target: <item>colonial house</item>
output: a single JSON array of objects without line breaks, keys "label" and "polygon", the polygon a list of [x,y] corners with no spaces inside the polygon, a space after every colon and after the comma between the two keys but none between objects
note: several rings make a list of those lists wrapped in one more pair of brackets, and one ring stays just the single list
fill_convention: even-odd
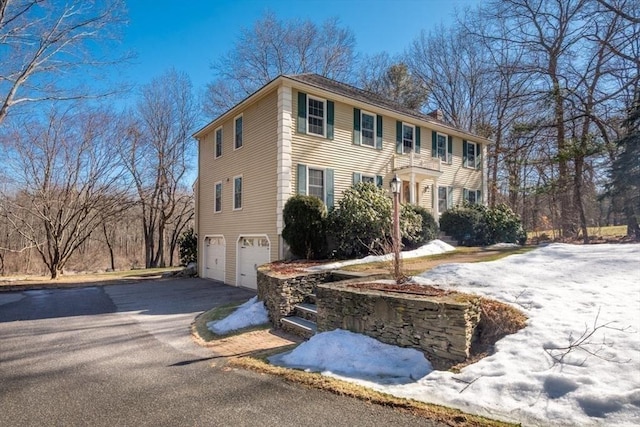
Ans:
[{"label": "colonial house", "polygon": [[465,200],[481,204],[487,192],[486,147],[491,141],[458,129],[437,118],[401,107],[372,93],[314,74],[279,76],[194,134],[199,146],[198,177],[196,184],[196,227],[199,241],[198,260],[199,275],[233,285],[256,288],[256,266],[285,257],[286,247],[282,239],[283,219],[282,212],[287,199],[294,194],[315,195],[331,207],[339,200],[344,190],[360,181],[371,182],[388,189],[390,180],[396,175],[402,180],[401,202],[421,205],[430,210],[436,220],[443,211]]}]

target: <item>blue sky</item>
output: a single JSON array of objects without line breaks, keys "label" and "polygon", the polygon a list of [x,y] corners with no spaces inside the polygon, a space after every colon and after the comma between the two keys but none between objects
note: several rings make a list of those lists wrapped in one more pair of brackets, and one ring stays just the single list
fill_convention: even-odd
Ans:
[{"label": "blue sky", "polygon": [[124,73],[123,77],[135,84],[144,84],[171,67],[185,72],[191,77],[195,90],[199,92],[212,79],[211,62],[231,48],[241,28],[249,27],[268,10],[274,12],[279,19],[298,18],[321,22],[331,17],[338,17],[342,25],[352,29],[356,38],[356,52],[370,54],[386,51],[392,55],[403,51],[422,29],[429,30],[441,23],[450,23],[455,10],[478,4],[479,0],[273,0],[266,1],[248,0],[184,0],[180,1],[156,0],[128,0],[129,24],[124,33],[123,47],[136,53],[137,57]]}]

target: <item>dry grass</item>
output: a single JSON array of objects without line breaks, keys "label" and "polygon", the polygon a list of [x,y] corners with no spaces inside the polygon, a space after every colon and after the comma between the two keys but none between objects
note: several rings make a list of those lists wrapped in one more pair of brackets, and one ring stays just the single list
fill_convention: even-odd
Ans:
[{"label": "dry grass", "polygon": [[243,357],[229,360],[228,366],[233,366],[278,376],[290,381],[307,387],[329,391],[338,395],[356,398],[371,403],[407,411],[415,415],[419,416],[451,426],[491,427],[506,426],[515,426],[512,424],[493,420],[478,416],[467,414],[459,410],[437,405],[420,402],[414,400],[404,399],[376,391],[354,384],[325,376],[320,374],[288,369],[271,365],[261,359],[249,357]]},{"label": "dry grass", "polygon": [[[619,226],[593,227],[587,227],[588,232],[591,237],[600,237],[604,238],[611,237],[621,237],[626,235],[627,229],[627,225],[623,225]],[[548,230],[532,231],[527,233],[529,239],[537,239],[544,235],[546,235],[549,239],[553,239],[554,236],[560,236],[560,229],[556,230]]]}]

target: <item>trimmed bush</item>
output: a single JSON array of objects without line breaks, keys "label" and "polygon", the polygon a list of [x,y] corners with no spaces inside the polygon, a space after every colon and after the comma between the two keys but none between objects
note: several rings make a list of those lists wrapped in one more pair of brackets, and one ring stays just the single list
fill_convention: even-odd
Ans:
[{"label": "trimmed bush", "polygon": [[407,204],[402,206],[400,217],[401,221],[402,243],[407,248],[416,248],[427,242],[436,238],[438,233],[438,226],[432,215],[424,208],[420,206],[411,204]]},{"label": "trimmed bush", "polygon": [[338,203],[337,209],[333,210],[329,215],[330,236],[335,246],[334,256],[341,258],[354,258],[367,255],[374,251],[383,249],[388,243],[391,231],[391,222],[392,202],[385,190],[378,187],[371,183],[359,183],[344,192],[342,198]]},{"label": "trimmed bush", "polygon": [[180,261],[182,265],[186,266],[190,263],[197,263],[197,235],[195,233],[193,228],[189,228],[179,237],[178,241]]},{"label": "trimmed bush", "polygon": [[462,206],[458,206],[443,213],[440,219],[440,229],[457,240],[459,245],[468,246],[484,246],[503,242],[524,244],[526,240],[526,234],[518,217],[509,207],[503,204],[491,209],[482,205],[466,203]]},{"label": "trimmed bush", "polygon": [[322,201],[316,197],[310,196],[297,195],[290,198],[285,205],[283,211],[284,228],[282,234],[283,238],[289,246],[291,251],[295,256],[308,259],[318,259],[326,257],[327,246],[326,241],[326,225],[327,211],[326,207]]}]

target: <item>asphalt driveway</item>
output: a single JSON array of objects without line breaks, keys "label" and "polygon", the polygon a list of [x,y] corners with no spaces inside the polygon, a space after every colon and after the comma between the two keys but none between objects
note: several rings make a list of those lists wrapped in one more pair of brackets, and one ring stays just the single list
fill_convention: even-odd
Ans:
[{"label": "asphalt driveway", "polygon": [[0,293],[0,425],[13,426],[138,426],[143,425],[166,426],[267,426],[302,425],[327,426],[430,425],[427,420],[406,413],[318,390],[307,389],[271,376],[224,367],[210,351],[193,343],[189,335],[189,325],[197,314],[212,307],[232,301],[242,301],[254,296],[253,292],[200,279],[146,281],[138,284]]}]

